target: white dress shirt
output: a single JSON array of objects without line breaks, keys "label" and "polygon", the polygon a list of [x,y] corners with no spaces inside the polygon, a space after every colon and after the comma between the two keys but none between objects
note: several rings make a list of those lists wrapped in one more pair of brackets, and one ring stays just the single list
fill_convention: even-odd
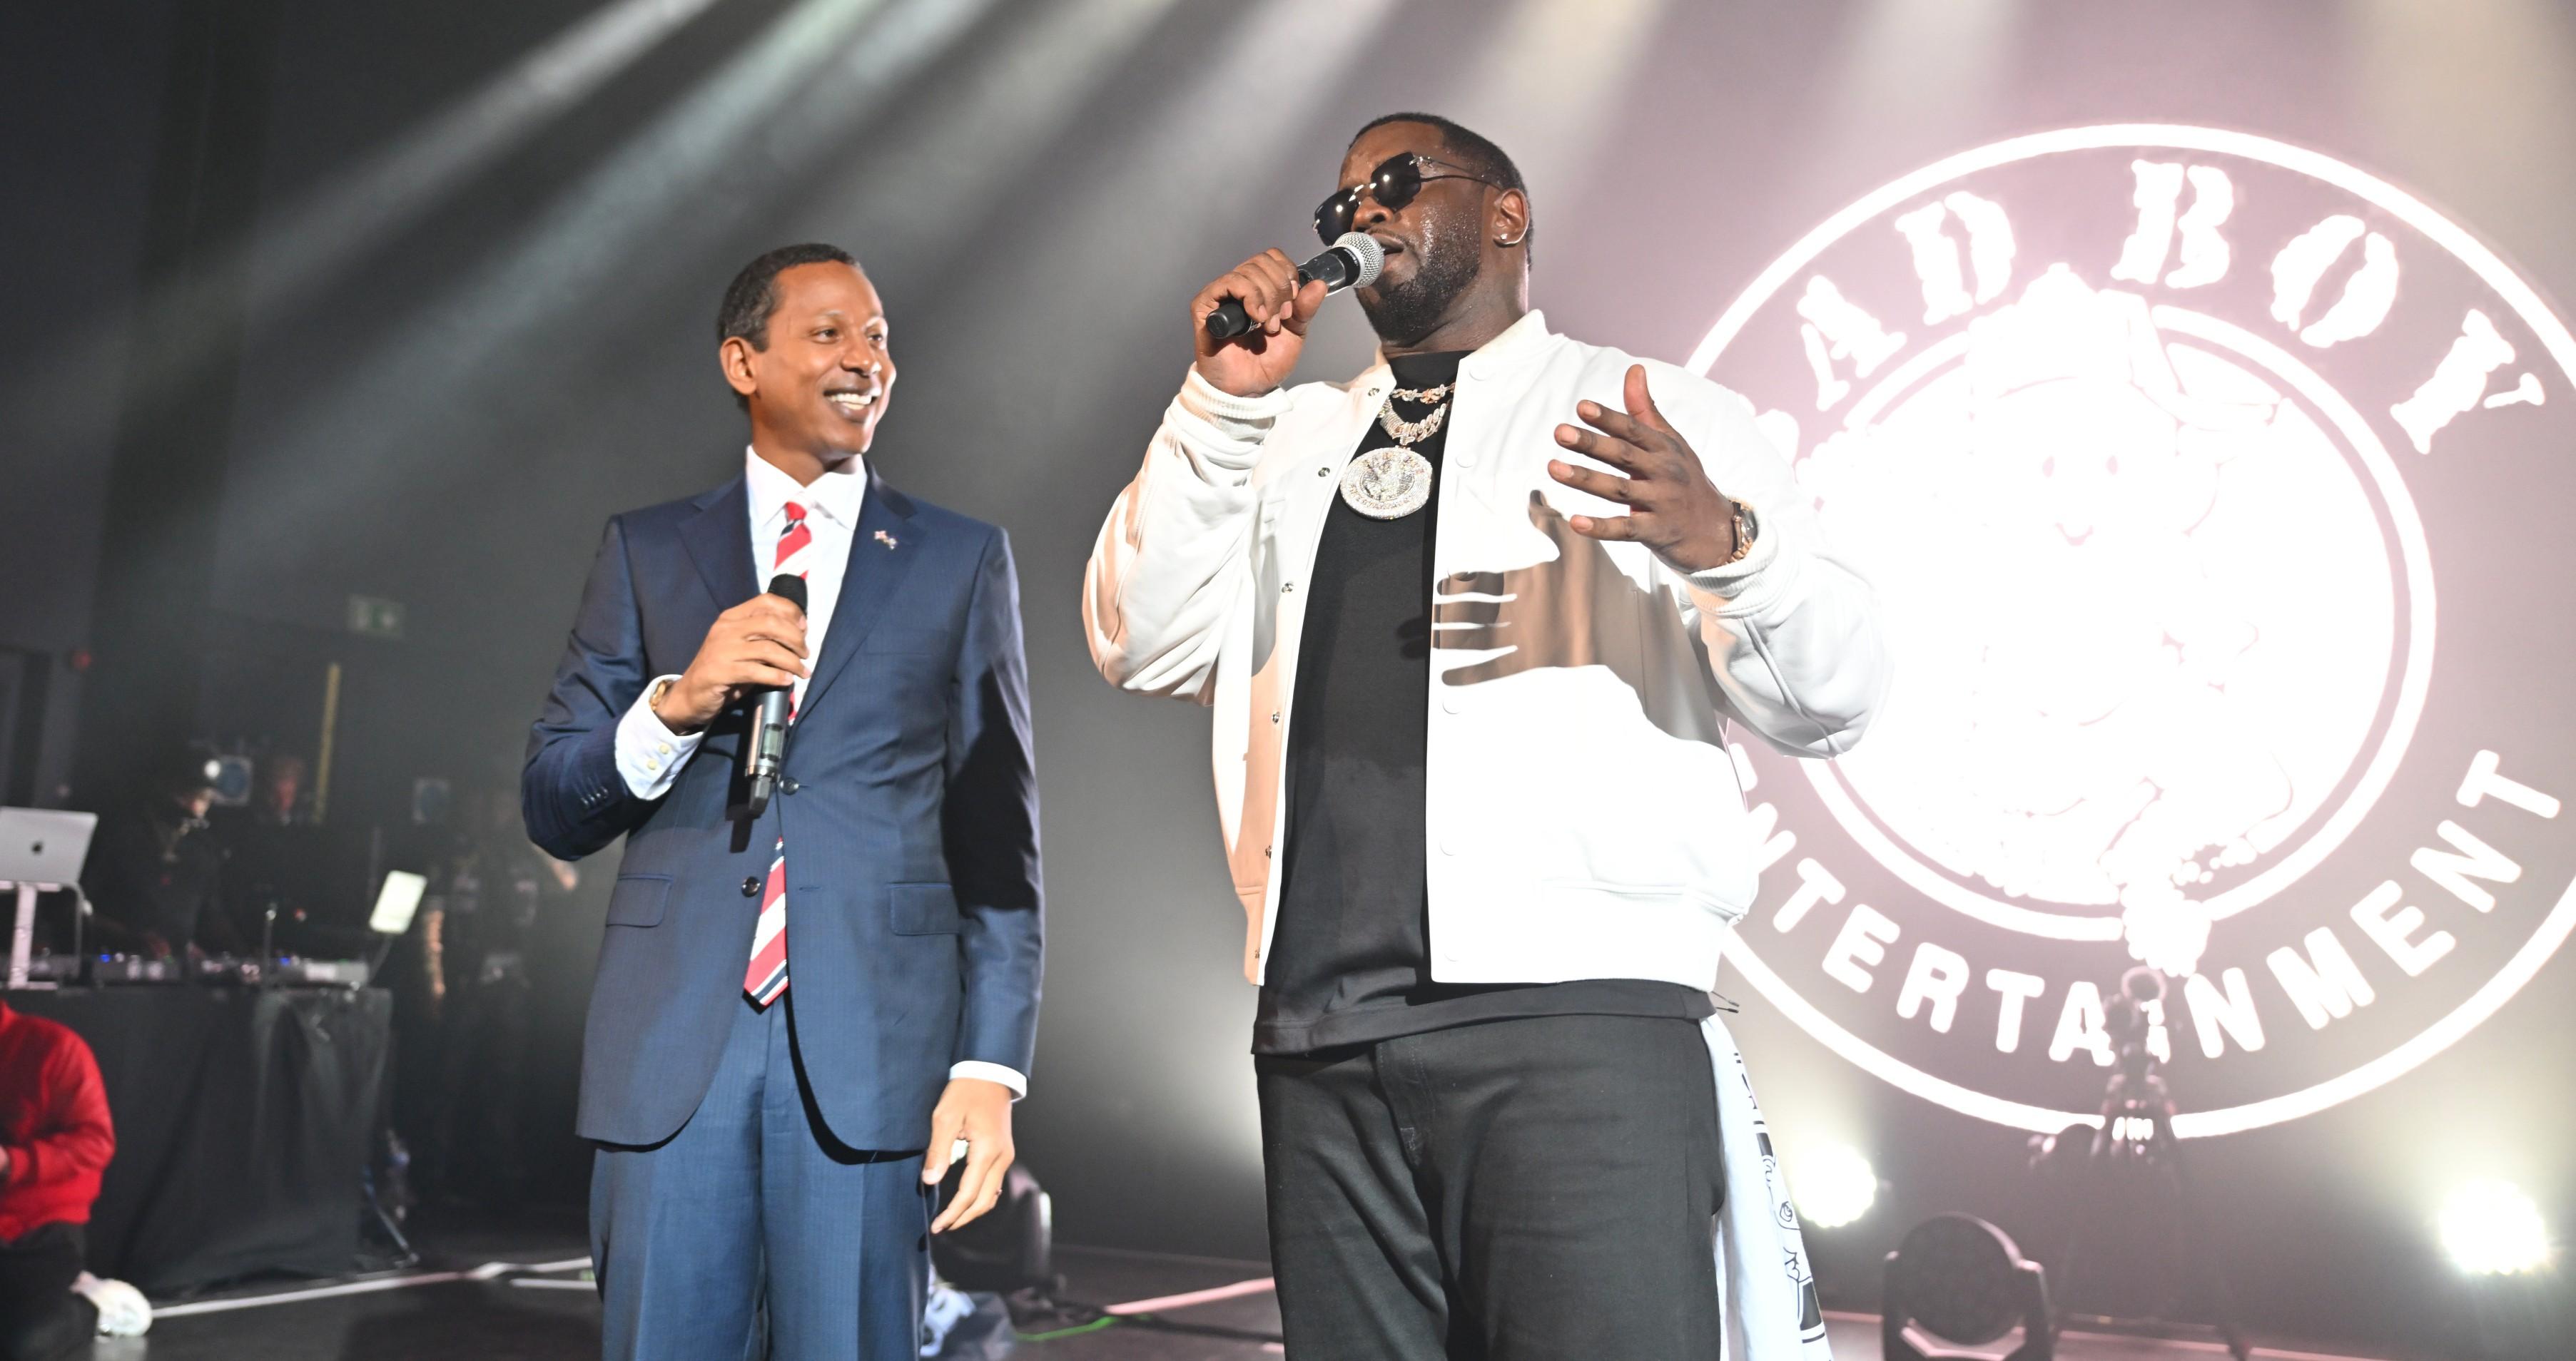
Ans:
[{"label": "white dress shirt", "polygon": [[[808,551],[806,644],[809,658],[820,657],[842,586],[867,487],[864,458],[853,455],[806,486],[746,448],[745,463],[750,534],[755,580],[766,586],[775,560],[776,543],[786,527],[785,505],[792,500],[804,506],[812,543]],[[650,699],[669,676],[657,677],[619,721],[614,751],[621,775],[636,799],[662,798],[701,743],[705,732],[674,734],[651,710]],[[965,1060],[951,1066],[950,1078],[976,1078],[1001,1084],[1020,1097],[1027,1093],[1023,1074],[998,1064]],[[790,942],[791,978],[794,942],[791,919]]]}]

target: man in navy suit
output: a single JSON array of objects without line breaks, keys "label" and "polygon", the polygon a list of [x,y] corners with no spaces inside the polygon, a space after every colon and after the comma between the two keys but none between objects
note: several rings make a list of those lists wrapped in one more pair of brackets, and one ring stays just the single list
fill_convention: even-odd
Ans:
[{"label": "man in navy suit", "polygon": [[[608,1358],[908,1358],[916,1355],[930,1234],[973,1220],[996,1203],[1012,1153],[1010,1104],[1025,1092],[1039,999],[1041,919],[1037,805],[1015,569],[1002,531],[894,491],[863,460],[896,376],[879,296],[847,252],[811,244],[766,253],[734,278],[718,318],[722,372],[750,419],[744,472],[707,494],[611,517],[523,774],[523,806],[533,841],[566,860],[629,838],[610,905],[586,1036],[578,1131],[597,1145],[591,1216]],[[795,701],[776,798],[749,814],[740,760],[758,695],[788,687]],[[760,588],[779,572],[806,578],[805,609]],[[936,1189],[961,1143],[967,1155],[956,1191],[934,1220]]]}]

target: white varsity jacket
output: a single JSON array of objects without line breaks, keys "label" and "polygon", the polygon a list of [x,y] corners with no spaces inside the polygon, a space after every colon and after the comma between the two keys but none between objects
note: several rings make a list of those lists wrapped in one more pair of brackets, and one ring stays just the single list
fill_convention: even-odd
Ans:
[{"label": "white varsity jacket", "polygon": [[[1792,755],[1827,758],[1849,749],[1883,699],[1891,669],[1869,586],[1830,552],[1805,496],[1739,396],[1672,365],[1645,360],[1654,401],[1703,460],[1716,487],[1749,507],[1759,528],[1745,560],[1695,575],[1675,571],[1638,543],[1601,543],[1572,532],[1564,517],[1625,511],[1548,477],[1556,425],[1574,422],[1579,398],[1621,410],[1629,355],[1553,334],[1535,310],[1462,363],[1438,487],[1432,677],[1428,694],[1426,855],[1432,976],[1456,984],[1637,978],[1713,987],[1724,933],[1754,901],[1757,847],[1722,731],[1731,718]],[[1191,373],[1102,528],[1086,573],[1083,609],[1094,663],[1117,686],[1214,706],[1213,772],[1232,878],[1248,916],[1245,974],[1260,982],[1271,938],[1287,744],[1308,575],[1339,476],[1391,386],[1382,361],[1346,384],[1311,383],[1239,399]]]}]

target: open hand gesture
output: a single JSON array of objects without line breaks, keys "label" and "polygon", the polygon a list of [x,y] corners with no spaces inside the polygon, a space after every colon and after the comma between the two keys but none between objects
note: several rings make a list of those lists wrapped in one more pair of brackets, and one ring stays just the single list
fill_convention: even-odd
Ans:
[{"label": "open hand gesture", "polygon": [[1594,539],[1642,542],[1679,571],[1697,572],[1733,561],[1737,549],[1735,504],[1713,485],[1696,453],[1653,404],[1643,365],[1632,365],[1625,376],[1625,412],[1615,412],[1588,400],[1577,403],[1576,414],[1590,429],[1561,424],[1555,431],[1559,444],[1627,474],[1624,478],[1561,460],[1550,461],[1549,474],[1562,484],[1629,507],[1631,514],[1604,518],[1576,514],[1568,521],[1575,531]]}]

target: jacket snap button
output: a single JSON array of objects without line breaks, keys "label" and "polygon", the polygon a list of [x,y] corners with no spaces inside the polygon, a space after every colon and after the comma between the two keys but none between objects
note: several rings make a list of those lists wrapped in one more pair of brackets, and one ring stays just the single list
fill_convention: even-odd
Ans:
[{"label": "jacket snap button", "polygon": [[1270,717],[1274,725],[1280,723],[1282,719],[1282,714],[1275,710]]},{"label": "jacket snap button", "polygon": [[1318,477],[1329,477],[1332,470],[1328,467],[1318,468]]},{"label": "jacket snap button", "polygon": [[802,786],[793,778],[788,778],[781,781],[780,789],[783,794],[790,795],[796,794]]},{"label": "jacket snap button", "polygon": [[1274,847],[1265,846],[1264,853],[1266,859],[1273,858]]},{"label": "jacket snap button", "polygon": [[1295,588],[1293,582],[1283,583],[1282,588],[1282,594],[1293,593]]},{"label": "jacket snap button", "polygon": [[741,893],[746,897],[755,897],[759,891],[759,879],[755,876],[746,876],[742,883]]}]

